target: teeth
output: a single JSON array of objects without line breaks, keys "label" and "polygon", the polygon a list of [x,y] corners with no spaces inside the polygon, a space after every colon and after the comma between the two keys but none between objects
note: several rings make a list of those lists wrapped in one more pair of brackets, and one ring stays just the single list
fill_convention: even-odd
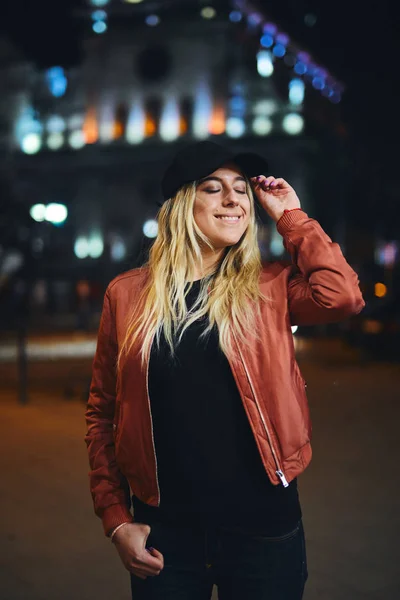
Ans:
[{"label": "teeth", "polygon": [[223,220],[225,220],[236,221],[240,219],[240,217],[229,217],[223,216],[221,217],[217,217]]}]

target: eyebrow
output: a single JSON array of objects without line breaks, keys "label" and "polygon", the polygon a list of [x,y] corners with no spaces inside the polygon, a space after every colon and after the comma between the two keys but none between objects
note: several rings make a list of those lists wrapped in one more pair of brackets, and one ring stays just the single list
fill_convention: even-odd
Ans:
[{"label": "eyebrow", "polygon": [[[199,180],[198,185],[208,181],[217,181],[221,183],[223,183],[223,180],[220,178],[216,176],[210,176]],[[241,176],[237,176],[234,180],[234,182],[241,181],[246,182],[245,178]]]}]

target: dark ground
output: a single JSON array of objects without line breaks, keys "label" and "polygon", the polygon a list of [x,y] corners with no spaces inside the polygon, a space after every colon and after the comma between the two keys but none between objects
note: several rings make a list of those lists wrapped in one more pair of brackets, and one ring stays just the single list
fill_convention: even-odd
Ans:
[{"label": "dark ground", "polygon": [[[398,364],[362,363],[339,342],[319,340],[298,345],[299,362],[308,384],[308,391],[314,426],[314,457],[311,465],[299,480],[308,548],[309,577],[304,600],[399,600],[400,594],[399,538],[400,531],[399,502],[399,475],[400,369]],[[0,364],[1,393],[0,478],[1,517],[0,522],[0,599],[5,600],[125,600],[129,600],[129,578],[114,549],[103,535],[100,522],[93,513],[87,478],[88,465],[84,441],[84,394],[91,361],[87,358],[35,362],[30,367],[30,403],[26,406],[17,405],[15,389],[15,371],[12,363]]]}]

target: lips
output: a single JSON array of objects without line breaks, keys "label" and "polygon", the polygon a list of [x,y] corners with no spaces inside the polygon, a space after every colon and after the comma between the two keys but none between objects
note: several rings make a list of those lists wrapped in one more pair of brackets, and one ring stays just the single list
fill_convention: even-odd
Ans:
[{"label": "lips", "polygon": [[232,222],[234,223],[239,221],[242,217],[242,215],[216,215],[216,218],[225,222]]}]

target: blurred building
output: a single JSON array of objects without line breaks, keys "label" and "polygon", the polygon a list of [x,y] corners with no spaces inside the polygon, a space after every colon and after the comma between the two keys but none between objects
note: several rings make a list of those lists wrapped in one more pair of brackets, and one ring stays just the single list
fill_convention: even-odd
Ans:
[{"label": "blurred building", "polygon": [[[272,174],[285,177],[296,189],[304,206],[313,216],[326,218],[324,224],[340,237],[346,202],[345,189],[347,161],[339,109],[343,87],[331,74],[263,13],[254,11],[246,2],[180,0],[82,0],[81,8],[74,15],[83,30],[83,63],[68,70],[59,65],[40,71],[5,40],[0,41],[0,151],[10,172],[12,193],[31,215],[29,238],[32,261],[40,279],[77,281],[86,278],[104,283],[120,271],[141,264],[155,231],[160,175],[175,150],[191,140],[216,139],[239,149],[253,149],[268,156]],[[281,256],[284,248],[265,214],[261,215],[260,245],[264,258]],[[331,180],[340,176],[341,193]]]}]

